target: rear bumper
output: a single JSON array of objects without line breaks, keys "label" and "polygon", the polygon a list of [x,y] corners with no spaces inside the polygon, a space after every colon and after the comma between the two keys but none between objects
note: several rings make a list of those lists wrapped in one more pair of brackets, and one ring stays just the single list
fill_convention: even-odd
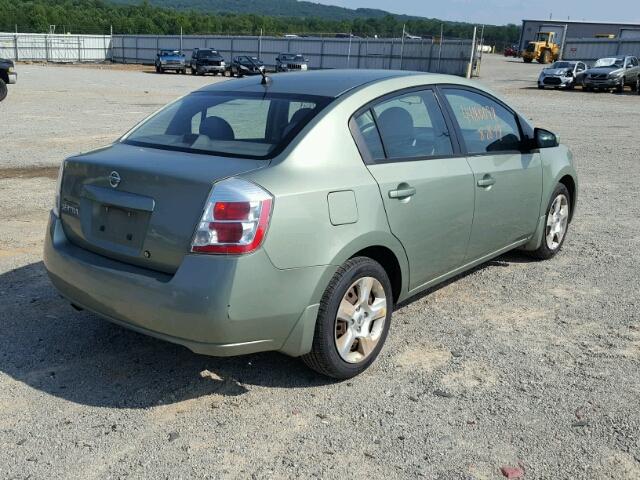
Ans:
[{"label": "rear bumper", "polygon": [[44,264],[52,282],[61,294],[73,303],[125,327],[184,346],[197,353],[218,356],[237,355],[269,350],[279,350],[294,356],[307,353],[310,348],[319,297],[335,268],[331,267],[316,267],[282,270],[275,268],[262,249],[250,255],[240,257],[204,255],[187,255],[174,275],[164,274],[118,262],[77,247],[68,241],[58,217],[51,214],[44,247]]}]

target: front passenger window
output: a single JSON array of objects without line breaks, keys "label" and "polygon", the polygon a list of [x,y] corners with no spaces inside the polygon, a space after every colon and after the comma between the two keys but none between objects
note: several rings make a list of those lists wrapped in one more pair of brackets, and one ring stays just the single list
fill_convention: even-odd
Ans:
[{"label": "front passenger window", "polygon": [[451,88],[444,88],[444,94],[451,107],[462,134],[463,139],[469,154],[478,154],[505,151],[519,150],[521,143],[520,131],[514,114],[495,101],[484,95],[467,90]]}]

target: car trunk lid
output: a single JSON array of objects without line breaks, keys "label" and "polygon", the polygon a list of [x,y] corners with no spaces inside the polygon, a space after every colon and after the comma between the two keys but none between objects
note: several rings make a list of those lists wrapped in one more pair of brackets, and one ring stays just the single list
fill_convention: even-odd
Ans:
[{"label": "car trunk lid", "polygon": [[62,183],[60,212],[64,230],[70,241],[83,248],[114,259],[168,273],[174,273],[190,249],[193,234],[208,195],[215,181],[266,166],[268,161],[206,155],[135,146],[118,143],[111,146],[71,158],[66,161]]}]

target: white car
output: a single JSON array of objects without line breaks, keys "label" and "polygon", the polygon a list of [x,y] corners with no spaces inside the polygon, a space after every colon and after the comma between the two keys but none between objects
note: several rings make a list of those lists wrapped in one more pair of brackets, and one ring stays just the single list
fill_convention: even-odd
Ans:
[{"label": "white car", "polygon": [[582,85],[582,78],[587,68],[586,63],[579,61],[556,61],[550,66],[543,69],[540,74],[538,80],[538,88],[543,89],[546,87],[573,89],[576,85]]}]

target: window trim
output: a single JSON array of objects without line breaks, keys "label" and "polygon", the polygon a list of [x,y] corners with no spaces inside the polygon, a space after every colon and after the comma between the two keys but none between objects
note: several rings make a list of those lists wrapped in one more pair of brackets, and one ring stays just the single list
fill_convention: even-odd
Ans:
[{"label": "window trim", "polygon": [[521,154],[532,153],[532,151],[525,148],[487,152],[474,153],[470,152],[467,146],[461,129],[450,103],[446,97],[444,89],[455,89],[468,91],[477,94],[497,103],[513,115],[520,135],[520,140],[523,144],[530,136],[525,134],[520,115],[502,101],[490,94],[481,90],[466,85],[450,84],[438,84],[437,89],[438,93],[441,97],[443,102],[446,106],[447,112],[455,126],[455,130],[464,156],[469,157]]},{"label": "window trim", "polygon": [[[424,161],[442,159],[464,157],[466,156],[462,150],[454,124],[438,93],[437,84],[427,84],[425,85],[414,86],[393,91],[380,96],[368,102],[355,111],[349,118],[348,125],[355,143],[359,151],[363,161],[367,165],[406,162]],[[409,157],[390,157],[386,146],[381,134],[377,121],[377,116],[373,110],[375,106],[393,98],[416,92],[421,92],[429,89],[433,94],[444,120],[448,131],[453,153],[446,155],[436,155]],[[382,146],[384,154],[384,159],[374,159],[359,128],[355,119],[369,111],[373,119],[378,137]]]}]

